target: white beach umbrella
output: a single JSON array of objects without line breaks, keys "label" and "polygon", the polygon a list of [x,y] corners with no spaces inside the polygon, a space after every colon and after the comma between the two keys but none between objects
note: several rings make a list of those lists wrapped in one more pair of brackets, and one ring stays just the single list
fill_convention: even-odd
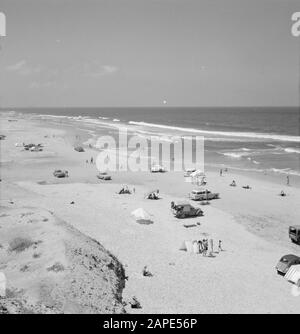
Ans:
[{"label": "white beach umbrella", "polygon": [[139,208],[131,212],[131,214],[138,223],[143,224],[152,224],[153,222],[153,221],[150,214],[146,212],[143,208]]}]

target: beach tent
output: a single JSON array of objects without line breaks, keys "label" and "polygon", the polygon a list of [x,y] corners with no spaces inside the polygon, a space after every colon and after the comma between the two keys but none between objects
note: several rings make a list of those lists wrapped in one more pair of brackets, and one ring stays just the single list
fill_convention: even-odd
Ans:
[{"label": "beach tent", "polygon": [[186,251],[187,251],[186,245],[186,241],[183,241],[179,249],[179,250]]},{"label": "beach tent", "polygon": [[199,177],[205,177],[205,173],[201,170],[199,169],[195,171],[190,174],[190,175],[192,178]]},{"label": "beach tent", "polygon": [[[159,197],[159,190],[157,189],[155,190],[153,190],[146,193],[144,197],[145,199],[149,199],[151,194],[152,198],[150,199],[158,199]],[[155,196],[156,198],[153,197]]]},{"label": "beach tent", "polygon": [[191,241],[185,241],[186,251],[189,253],[193,253],[193,242]]},{"label": "beach tent", "polygon": [[194,241],[193,244],[193,253],[198,254],[200,253],[200,246],[197,241]]},{"label": "beach tent", "polygon": [[4,273],[0,272],[0,297],[5,297],[6,289],[6,277]]},{"label": "beach tent", "polygon": [[200,247],[197,241],[196,240],[190,241],[192,240],[187,240],[183,241],[179,249],[180,250],[185,251],[189,253],[193,253],[198,254],[200,253]]},{"label": "beach tent", "polygon": [[189,168],[187,169],[186,169],[184,173],[184,177],[190,177],[191,174],[197,170],[194,168]]},{"label": "beach tent", "polygon": [[147,213],[143,208],[139,208],[131,212],[131,214],[136,221],[137,222],[141,224],[147,224],[145,225],[152,224],[153,224],[153,221],[149,213]]},{"label": "beach tent", "polygon": [[288,271],[285,276],[285,279],[295,284],[299,285],[300,281],[300,265],[292,265]]}]

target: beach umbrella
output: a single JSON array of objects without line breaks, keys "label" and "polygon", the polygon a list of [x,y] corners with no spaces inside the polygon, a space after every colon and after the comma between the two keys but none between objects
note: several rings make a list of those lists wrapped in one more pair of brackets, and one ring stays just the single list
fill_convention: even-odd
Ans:
[{"label": "beach umbrella", "polygon": [[131,212],[131,214],[136,221],[137,222],[141,224],[153,224],[153,221],[150,214],[146,212],[143,208],[139,208]]}]

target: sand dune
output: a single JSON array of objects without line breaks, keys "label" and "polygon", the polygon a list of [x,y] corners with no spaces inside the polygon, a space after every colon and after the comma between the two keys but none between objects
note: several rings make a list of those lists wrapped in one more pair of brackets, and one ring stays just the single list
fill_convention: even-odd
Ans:
[{"label": "sand dune", "polygon": [[124,273],[121,264],[97,242],[87,237],[59,219],[47,210],[34,207],[26,207],[11,209],[2,207],[0,226],[1,231],[0,238],[0,270],[6,274],[7,284],[6,298],[0,300],[0,306],[1,312],[8,313],[117,313],[123,312],[123,307],[121,301],[124,284]]}]

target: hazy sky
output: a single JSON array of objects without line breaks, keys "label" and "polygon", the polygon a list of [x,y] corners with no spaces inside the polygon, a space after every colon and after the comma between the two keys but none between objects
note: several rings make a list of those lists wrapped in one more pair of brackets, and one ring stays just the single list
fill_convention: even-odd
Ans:
[{"label": "hazy sky", "polygon": [[166,100],[168,106],[299,106],[299,75],[300,39],[291,35],[291,14],[300,10],[300,0],[11,0],[0,0],[0,11],[6,13],[7,25],[7,37],[0,39],[0,106],[159,106]]}]

